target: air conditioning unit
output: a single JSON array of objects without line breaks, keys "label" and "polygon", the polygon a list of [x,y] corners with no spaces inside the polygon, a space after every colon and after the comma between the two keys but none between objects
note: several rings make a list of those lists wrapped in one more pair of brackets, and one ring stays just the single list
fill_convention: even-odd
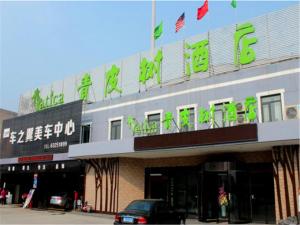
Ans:
[{"label": "air conditioning unit", "polygon": [[300,119],[300,105],[290,105],[292,106],[287,106],[285,107],[285,111],[286,119]]},{"label": "air conditioning unit", "polygon": [[237,124],[244,124],[246,122],[245,117],[244,111],[243,113],[238,113],[237,116]]},{"label": "air conditioning unit", "polygon": [[236,102],[236,106],[237,112],[243,112],[244,110],[244,104],[242,102],[238,102],[237,104]]},{"label": "air conditioning unit", "polygon": [[239,124],[243,124],[246,123],[245,117],[245,113],[244,104],[242,102],[238,102],[237,104],[236,102],[237,116],[237,122],[238,126]]}]

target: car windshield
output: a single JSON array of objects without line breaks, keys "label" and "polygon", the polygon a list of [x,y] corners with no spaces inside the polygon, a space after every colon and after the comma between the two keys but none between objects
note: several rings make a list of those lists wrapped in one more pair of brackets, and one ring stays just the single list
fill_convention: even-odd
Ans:
[{"label": "car windshield", "polygon": [[133,210],[140,211],[149,212],[151,209],[154,203],[155,202],[143,201],[135,201],[131,203],[126,207],[126,210]]}]

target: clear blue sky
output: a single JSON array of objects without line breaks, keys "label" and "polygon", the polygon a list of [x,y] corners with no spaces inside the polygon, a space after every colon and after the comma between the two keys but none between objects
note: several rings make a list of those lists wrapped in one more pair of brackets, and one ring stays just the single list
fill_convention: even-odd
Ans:
[{"label": "clear blue sky", "polygon": [[[17,111],[18,107],[20,94],[37,87],[46,85],[69,76],[75,75],[103,64],[150,48],[151,5],[151,1],[93,2],[86,2],[0,2],[0,20],[1,24],[0,37],[0,108]],[[243,21],[268,12],[278,10],[297,3],[296,1],[237,1],[238,9],[231,9],[230,0],[224,1],[209,1],[209,14],[200,21],[196,20],[197,8],[201,6],[204,0],[190,2],[186,1],[166,2],[158,1],[156,6],[156,20],[158,24],[162,19],[164,23],[164,34],[155,44],[159,45],[174,42],[196,34],[203,33],[208,30]],[[176,20],[185,11],[185,26],[178,34],[174,33]]]}]

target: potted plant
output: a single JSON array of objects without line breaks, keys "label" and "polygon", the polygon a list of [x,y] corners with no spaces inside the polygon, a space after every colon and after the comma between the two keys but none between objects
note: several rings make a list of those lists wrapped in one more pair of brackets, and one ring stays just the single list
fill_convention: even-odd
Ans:
[{"label": "potted plant", "polygon": [[218,199],[219,205],[221,209],[221,217],[226,217],[227,213],[227,209],[226,211],[228,205],[228,201],[227,194],[224,189],[224,186],[223,186],[219,188],[219,194]]}]

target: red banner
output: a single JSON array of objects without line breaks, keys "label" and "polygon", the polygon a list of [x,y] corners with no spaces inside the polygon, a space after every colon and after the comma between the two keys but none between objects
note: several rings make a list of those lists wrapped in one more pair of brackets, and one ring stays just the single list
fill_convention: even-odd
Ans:
[{"label": "red banner", "polygon": [[53,159],[53,155],[40,155],[36,156],[31,156],[19,157],[18,160],[19,163],[29,162],[44,161],[52,161]]}]

